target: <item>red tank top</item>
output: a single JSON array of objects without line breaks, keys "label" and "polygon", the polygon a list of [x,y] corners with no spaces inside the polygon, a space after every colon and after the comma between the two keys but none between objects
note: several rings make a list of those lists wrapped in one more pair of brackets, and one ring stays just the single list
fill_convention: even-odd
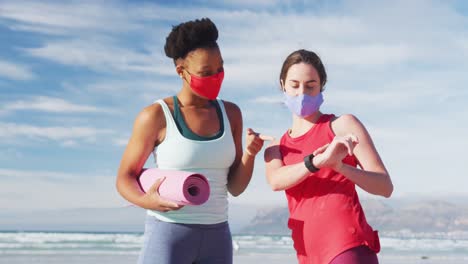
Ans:
[{"label": "red tank top", "polygon": [[[366,245],[376,253],[380,251],[379,235],[370,226],[367,222],[355,188],[355,184],[344,176],[330,169],[324,168],[297,185],[285,191],[288,202],[289,215],[288,226],[292,232],[292,237],[300,264],[325,264],[330,262],[335,256],[348,249],[361,245]],[[282,136],[280,143],[280,150],[285,166],[303,162],[304,157],[320,147],[332,141],[335,135],[331,129],[331,121],[335,115],[322,115],[314,126],[307,133],[293,139],[287,132]],[[347,156],[342,162],[356,167],[358,162],[354,156]]]}]

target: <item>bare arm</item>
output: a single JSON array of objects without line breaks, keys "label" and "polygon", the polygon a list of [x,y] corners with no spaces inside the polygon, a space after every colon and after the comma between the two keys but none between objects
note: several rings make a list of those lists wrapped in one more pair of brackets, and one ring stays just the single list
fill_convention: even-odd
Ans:
[{"label": "bare arm", "polygon": [[147,193],[143,192],[138,184],[137,179],[147,159],[156,145],[160,142],[163,129],[165,129],[165,121],[160,104],[154,104],[144,109],[136,118],[132,134],[123,155],[118,172],[116,183],[117,190],[125,199],[134,204],[143,208],[164,211],[175,210],[181,208],[179,205],[162,199],[156,191],[163,180],[157,181]]},{"label": "bare arm", "polygon": [[348,178],[364,190],[372,194],[379,195],[386,197],[390,197],[393,191],[393,185],[390,176],[383,163],[378,153],[368,132],[361,122],[354,115],[343,115],[332,122],[332,128],[337,136],[343,136],[349,134],[353,134],[359,139],[359,143],[355,145],[353,152],[359,163],[361,169],[356,168],[340,162],[336,165],[334,169]]},{"label": "bare arm", "polygon": [[279,191],[291,188],[305,180],[311,173],[305,166],[303,162],[291,165],[286,165],[282,162],[282,158],[279,147],[279,141],[275,140],[269,145],[265,151],[264,157],[265,161],[266,169],[266,175],[267,181],[271,187],[273,191]]}]

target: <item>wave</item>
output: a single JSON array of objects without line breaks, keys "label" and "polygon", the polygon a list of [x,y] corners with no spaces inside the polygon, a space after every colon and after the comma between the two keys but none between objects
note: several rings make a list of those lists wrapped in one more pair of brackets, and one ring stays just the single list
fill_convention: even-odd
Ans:
[{"label": "wave", "polygon": [[437,251],[444,252],[463,251],[468,254],[468,240],[442,239],[407,239],[391,238],[387,238],[383,237],[381,240],[381,244],[383,248],[395,250],[400,251]]},{"label": "wave", "polygon": [[110,234],[77,233],[73,233],[35,232],[20,232],[16,233],[10,232],[12,233],[0,233],[0,243],[5,242],[30,243],[40,244],[47,243],[94,243],[142,243],[142,238],[141,234],[124,234],[120,233]]},{"label": "wave", "polygon": [[[140,233],[67,233],[45,232],[0,232],[0,254],[102,254],[138,254],[143,242],[143,235]],[[449,253],[459,253],[468,254],[468,240],[452,239],[426,239],[381,237],[382,252],[400,252],[404,254],[410,252],[438,252],[442,254]],[[233,247],[235,251],[242,252],[269,252],[274,253],[293,252],[293,241],[289,236],[259,235],[233,235]]]}]

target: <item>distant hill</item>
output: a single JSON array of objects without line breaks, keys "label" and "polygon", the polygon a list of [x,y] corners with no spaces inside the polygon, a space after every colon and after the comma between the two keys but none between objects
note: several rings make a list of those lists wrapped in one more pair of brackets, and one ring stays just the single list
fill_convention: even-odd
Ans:
[{"label": "distant hill", "polygon": [[[445,235],[468,238],[468,200],[464,204],[457,198],[457,203],[447,202],[443,200],[388,199],[363,199],[361,202],[365,212],[368,222],[383,235],[410,236],[417,234],[431,237]],[[0,230],[23,231],[66,231],[89,232],[143,232],[146,211],[137,207],[122,207],[118,208],[89,208],[58,210],[13,212],[0,209]],[[287,227],[288,211],[286,207],[266,206],[262,207],[251,205],[230,204],[229,218],[232,234],[264,234],[289,235],[290,231]]]},{"label": "distant hill", "polygon": [[[468,237],[468,207],[461,204],[456,204],[438,200],[429,200],[407,203],[402,203],[400,207],[391,206],[383,200],[366,199],[361,202],[365,212],[367,220],[371,224],[373,228],[378,230],[384,234],[405,234],[405,235],[434,233],[450,233],[455,236]],[[287,227],[288,211],[286,207],[260,209],[251,223],[241,230],[241,233],[248,234],[290,234],[290,230]]]}]

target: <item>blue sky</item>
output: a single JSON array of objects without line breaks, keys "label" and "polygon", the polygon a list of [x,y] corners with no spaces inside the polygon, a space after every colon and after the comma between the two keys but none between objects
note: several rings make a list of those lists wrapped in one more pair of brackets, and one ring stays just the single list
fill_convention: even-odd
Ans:
[{"label": "blue sky", "polygon": [[[466,194],[468,179],[466,168],[468,93],[468,7],[463,1],[230,1],[200,0],[196,1],[174,1],[170,4],[152,1],[0,1],[0,209],[14,209],[121,206],[124,202],[115,191],[115,175],[135,117],[140,110],[157,99],[175,94],[181,86],[171,61],[163,52],[164,41],[172,26],[194,18],[209,17],[217,24],[220,33],[219,42],[224,59],[226,75],[220,97],[238,104],[242,109],[245,126],[278,137],[288,128],[291,119],[287,109],[280,104],[282,96],[277,82],[282,61],[290,52],[302,48],[316,51],[325,63],[329,78],[324,97],[323,112],[338,114],[353,113],[367,126],[395,184],[394,196]],[[243,195],[230,201],[236,203],[273,204],[284,203],[284,194],[271,192],[265,181],[263,159],[260,154],[251,185]]]}]

